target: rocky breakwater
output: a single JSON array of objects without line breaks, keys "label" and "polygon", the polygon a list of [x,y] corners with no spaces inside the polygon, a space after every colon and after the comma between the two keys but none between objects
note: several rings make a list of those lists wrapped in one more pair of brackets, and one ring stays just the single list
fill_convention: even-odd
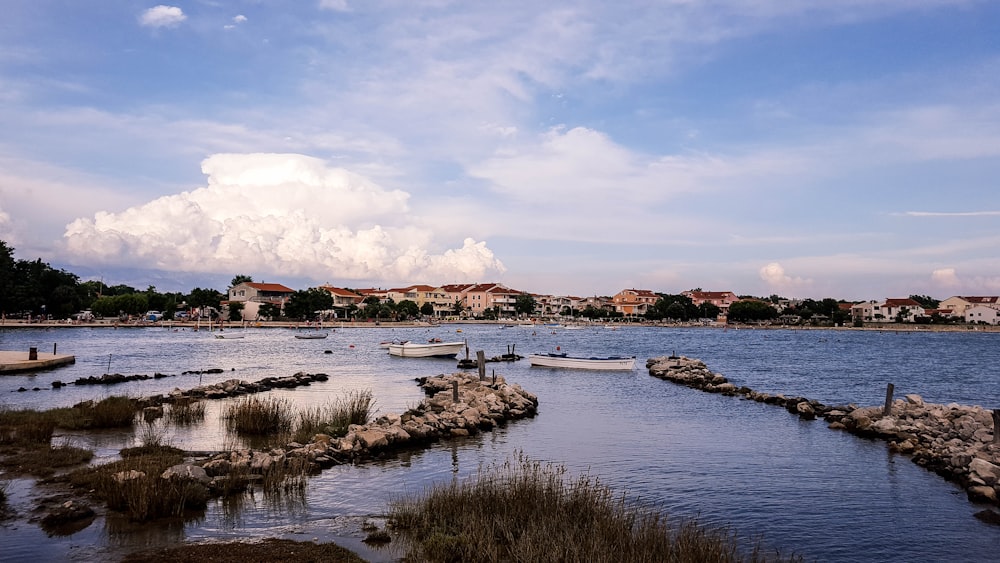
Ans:
[{"label": "rocky breakwater", "polygon": [[[853,404],[831,406],[803,397],[763,393],[744,386],[736,386],[720,374],[712,372],[702,361],[681,356],[649,358],[646,365],[650,375],[702,391],[732,396],[778,406],[805,419],[823,418],[830,428],[845,430],[859,436],[886,441],[892,450],[908,456],[916,463],[962,486],[972,501],[1000,505],[1000,443],[995,440],[996,425],[995,416],[991,411],[978,406],[946,405],[925,403],[919,395],[912,394],[891,402],[887,413],[885,406],[859,407]],[[1000,524],[1000,513],[985,511],[976,516]]]},{"label": "rocky breakwater", "polygon": [[534,416],[537,412],[538,398],[515,384],[508,384],[502,376],[484,382],[469,374],[458,373],[417,379],[419,384],[429,396],[416,407],[401,414],[386,414],[367,424],[349,426],[346,434],[340,438],[317,433],[308,444],[292,442],[283,447],[266,450],[239,450],[219,453],[189,465],[197,468],[173,467],[169,477],[190,475],[212,490],[224,490],[231,485],[232,474],[243,475],[249,480],[259,479],[270,474],[319,470],[336,465],[362,462],[391,452],[439,440],[471,435],[512,420]]},{"label": "rocky breakwater", "polygon": [[469,436],[511,420],[534,416],[537,412],[538,398],[516,384],[508,384],[501,375],[492,380],[480,381],[477,375],[456,373],[417,379],[419,384],[428,396],[417,407],[400,414],[385,415],[366,425],[351,425],[344,437],[331,441],[331,446],[339,457],[348,456],[352,459],[365,459],[380,451],[411,446],[447,438]]}]

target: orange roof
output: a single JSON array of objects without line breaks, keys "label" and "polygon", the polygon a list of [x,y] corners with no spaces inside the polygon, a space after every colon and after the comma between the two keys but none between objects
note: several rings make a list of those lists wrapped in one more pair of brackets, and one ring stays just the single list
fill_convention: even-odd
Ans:
[{"label": "orange roof", "polygon": [[884,305],[891,307],[921,307],[920,303],[912,299],[908,298],[887,298]]},{"label": "orange roof", "polygon": [[260,291],[282,293],[293,293],[295,291],[281,284],[271,283],[267,283],[247,282],[247,285]]},{"label": "orange roof", "polygon": [[339,296],[348,297],[355,297],[359,298],[362,296],[358,294],[346,289],[329,286],[322,286],[321,288],[331,293]]}]

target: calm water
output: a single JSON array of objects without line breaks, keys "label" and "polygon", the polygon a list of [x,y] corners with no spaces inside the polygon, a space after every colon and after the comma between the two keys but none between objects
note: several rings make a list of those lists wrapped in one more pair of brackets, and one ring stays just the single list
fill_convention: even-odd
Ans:
[{"label": "calm water", "polygon": [[[71,536],[50,538],[23,518],[40,490],[25,481],[13,481],[9,491],[22,519],[0,528],[1,560],[94,559],[132,549],[200,539],[258,536],[335,539],[359,549],[356,518],[383,513],[389,500],[433,484],[474,474],[480,466],[503,461],[519,450],[533,459],[561,464],[576,474],[587,472],[614,488],[672,515],[733,528],[742,536],[763,537],[765,545],[822,561],[1000,561],[1000,529],[980,523],[962,491],[879,444],[827,429],[821,421],[806,422],[776,407],[691,390],[648,376],[642,365],[646,358],[677,353],[701,359],[735,383],[768,392],[801,395],[827,403],[882,404],[887,382],[894,382],[897,394],[918,393],[927,401],[1000,407],[1000,334],[625,328],[572,330],[489,326],[449,325],[437,328],[336,330],[327,340],[296,340],[287,329],[252,330],[241,340],[216,340],[206,333],[157,329],[0,330],[1,350],[53,349],[76,356],[77,364],[36,375],[0,376],[0,406],[46,408],[114,394],[147,395],[236,377],[249,380],[304,371],[330,373],[330,381],[280,393],[301,405],[320,404],[350,389],[372,389],[381,412],[400,412],[423,399],[412,378],[455,371],[453,360],[392,358],[376,346],[382,339],[467,339],[471,349],[498,356],[514,343],[519,354],[559,349],[574,354],[635,354],[640,364],[634,373],[582,372],[527,367],[527,361],[487,365],[540,397],[539,416],[469,439],[445,442],[383,463],[331,469],[312,479],[303,499],[248,499],[239,509],[213,504],[202,520],[179,526],[134,530],[104,519]],[[186,375],[113,386],[52,389],[50,382],[106,373],[110,361],[111,372],[152,374],[223,368],[223,375]],[[212,403],[204,425],[190,430],[169,430],[168,441],[186,449],[221,449],[227,441],[217,422],[222,403]],[[57,438],[97,449],[99,459],[111,459],[121,447],[135,443],[134,435],[71,435]],[[372,559],[391,560],[391,554],[362,552]]]}]

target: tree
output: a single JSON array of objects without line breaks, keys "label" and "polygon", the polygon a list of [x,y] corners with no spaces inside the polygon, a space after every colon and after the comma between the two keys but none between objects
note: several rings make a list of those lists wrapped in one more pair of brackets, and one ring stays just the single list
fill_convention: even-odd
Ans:
[{"label": "tree", "polygon": [[262,303],[258,309],[258,317],[270,320],[281,316],[281,311],[279,306],[272,303]]},{"label": "tree", "polygon": [[772,319],[777,317],[778,313],[769,303],[757,300],[741,300],[730,305],[728,315],[728,319],[738,322],[750,322],[767,320]]},{"label": "tree", "polygon": [[457,316],[461,316],[465,308],[464,304],[460,298],[456,298],[453,308],[453,313]]},{"label": "tree", "polygon": [[248,275],[242,274],[237,274],[231,281],[230,288],[234,287],[242,283],[252,283],[253,281],[252,277]]},{"label": "tree", "polygon": [[402,300],[396,306],[395,311],[398,317],[405,319],[416,318],[420,313],[420,309],[414,301],[410,300]]},{"label": "tree", "polygon": [[709,302],[704,302],[698,306],[698,314],[699,318],[714,319],[718,317],[721,313],[721,308]]},{"label": "tree", "polygon": [[937,309],[940,303],[940,301],[933,298],[929,296],[923,295],[910,295],[909,298],[917,302],[925,309]]},{"label": "tree", "polygon": [[244,309],[244,303],[237,301],[233,301],[229,303],[229,321],[242,321],[243,317],[242,313]]},{"label": "tree", "polygon": [[536,305],[536,301],[532,295],[527,293],[522,293],[516,297],[514,306],[515,312],[521,315],[530,315],[534,313]]},{"label": "tree", "polygon": [[310,289],[297,291],[292,294],[285,306],[285,315],[290,318],[305,320],[311,319],[316,316],[317,312],[331,309],[333,306],[333,297],[328,291],[317,288],[308,288]]},{"label": "tree", "polygon": [[199,287],[192,290],[187,299],[191,307],[201,308],[208,307],[218,307],[223,299],[223,294],[217,290],[211,289],[204,289]]},{"label": "tree", "polygon": [[430,302],[425,302],[420,308],[420,313],[425,316],[434,316],[434,305]]}]

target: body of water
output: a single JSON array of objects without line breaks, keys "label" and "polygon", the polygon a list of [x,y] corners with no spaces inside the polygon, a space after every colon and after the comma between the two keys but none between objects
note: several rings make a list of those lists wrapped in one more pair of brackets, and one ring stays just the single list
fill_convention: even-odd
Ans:
[{"label": "body of water", "polygon": [[[102,519],[83,531],[65,537],[49,537],[24,519],[34,497],[46,492],[29,481],[13,480],[9,493],[21,517],[0,528],[4,559],[91,559],[140,548],[194,540],[257,537],[333,538],[359,549],[358,519],[384,513],[389,501],[433,484],[473,475],[480,467],[505,461],[518,451],[535,460],[563,465],[575,475],[586,472],[618,491],[676,517],[696,519],[711,526],[729,526],[743,537],[762,538],[764,546],[822,561],[910,561],[997,560],[1000,555],[1000,530],[972,518],[982,508],[968,502],[963,491],[877,443],[826,428],[822,421],[804,421],[776,407],[692,390],[649,376],[643,366],[646,358],[674,353],[700,359],[734,383],[765,392],[804,396],[828,404],[881,405],[887,383],[894,383],[897,396],[915,392],[931,402],[1000,407],[1000,333],[681,329],[624,327],[575,330],[484,325],[446,325],[430,328],[337,329],[326,340],[298,340],[286,329],[252,329],[243,339],[219,340],[207,333],[161,329],[10,329],[0,332],[0,350],[53,349],[76,356],[77,364],[42,373],[0,376],[0,407],[48,408],[111,395],[148,395],[234,378],[249,380],[304,372],[330,374],[328,382],[273,392],[303,406],[320,404],[350,390],[371,389],[380,413],[401,412],[424,398],[413,378],[456,371],[454,360],[393,358],[377,346],[381,340],[467,340],[472,351],[483,349],[488,357],[505,353],[512,344],[521,355],[558,350],[581,355],[635,354],[638,366],[635,372],[590,372],[528,367],[527,361],[486,365],[539,397],[539,415],[475,437],[437,443],[427,449],[362,466],[333,468],[311,479],[303,498],[277,502],[248,498],[238,507],[213,503],[201,520],[174,525],[135,527]],[[166,439],[175,446],[195,450],[222,449],[228,441],[217,420],[224,401],[211,404],[205,423],[193,429],[169,429]],[[120,448],[137,442],[134,434],[68,434],[55,439],[95,448],[99,459],[112,459]],[[113,386],[51,388],[51,383],[106,373],[175,375]],[[182,371],[222,368],[222,375],[180,375]],[[366,557],[391,561],[391,554],[363,552]]]}]

